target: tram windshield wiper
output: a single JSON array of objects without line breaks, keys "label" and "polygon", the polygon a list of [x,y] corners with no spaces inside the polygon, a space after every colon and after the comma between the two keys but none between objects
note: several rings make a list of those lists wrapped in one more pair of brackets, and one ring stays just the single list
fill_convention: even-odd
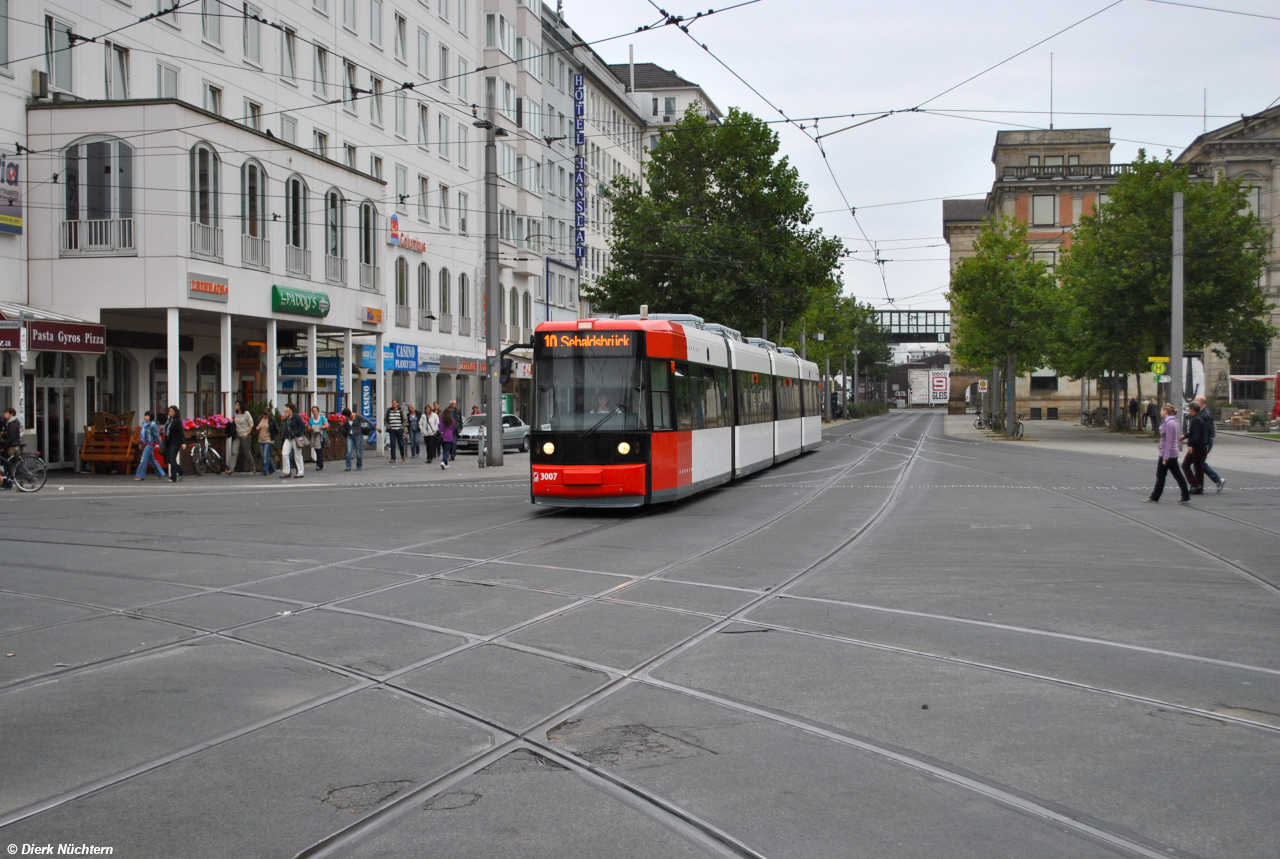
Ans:
[{"label": "tram windshield wiper", "polygon": [[598,430],[607,420],[615,414],[622,412],[622,405],[618,404],[605,414],[591,427],[580,434],[579,439],[584,438]]}]

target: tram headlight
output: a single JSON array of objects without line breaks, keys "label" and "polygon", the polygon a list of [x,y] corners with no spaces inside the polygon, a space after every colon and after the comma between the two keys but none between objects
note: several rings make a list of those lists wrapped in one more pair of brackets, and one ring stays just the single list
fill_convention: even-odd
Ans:
[{"label": "tram headlight", "polygon": [[542,446],[542,450],[545,455],[552,455],[555,450],[555,446],[552,442],[548,441]]},{"label": "tram headlight", "polygon": [[630,453],[631,447],[628,442],[623,441],[618,444],[617,449],[619,454],[626,455]]}]

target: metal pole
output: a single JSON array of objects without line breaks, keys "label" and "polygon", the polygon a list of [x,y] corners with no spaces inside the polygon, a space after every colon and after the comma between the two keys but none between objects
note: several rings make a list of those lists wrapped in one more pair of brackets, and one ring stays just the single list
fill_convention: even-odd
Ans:
[{"label": "metal pole", "polygon": [[842,403],[841,414],[843,419],[848,419],[848,390],[847,355],[842,355],[842,392],[841,405]]},{"label": "metal pole", "polygon": [[1015,354],[1011,352],[1007,356],[1006,375],[1006,418],[1004,424],[1006,439],[1011,439],[1013,434],[1013,425],[1016,418],[1015,396],[1016,392]]},{"label": "metal pole", "polygon": [[805,327],[802,325],[801,346],[801,356],[802,360],[807,360],[807,333]]},{"label": "metal pole", "polygon": [[501,387],[499,378],[500,320],[498,312],[500,288],[499,282],[498,237],[497,135],[495,105],[488,104],[485,154],[485,195],[486,215],[485,226],[487,351],[487,386],[486,431],[489,439],[498,439],[497,444],[490,445],[487,460],[488,465],[503,466]]},{"label": "metal pole", "polygon": [[853,353],[855,360],[855,367],[853,377],[854,383],[854,397],[855,405],[857,404],[859,395],[859,387],[858,383],[859,375],[858,366],[860,350],[855,349]]},{"label": "metal pole", "polygon": [[1173,199],[1172,274],[1170,370],[1170,400],[1176,408],[1181,429],[1184,406],[1183,369],[1184,332],[1183,328],[1184,258],[1183,232],[1184,196],[1182,192],[1175,192]]},{"label": "metal pole", "polygon": [[826,420],[831,421],[831,383],[830,360],[829,355],[825,362],[825,375],[824,396],[823,413]]}]

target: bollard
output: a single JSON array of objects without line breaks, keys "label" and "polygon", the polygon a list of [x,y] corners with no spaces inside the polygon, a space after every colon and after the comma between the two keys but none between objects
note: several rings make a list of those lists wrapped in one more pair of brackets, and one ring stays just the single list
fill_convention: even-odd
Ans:
[{"label": "bollard", "polygon": [[479,438],[478,443],[478,468],[487,468],[486,455],[486,439],[484,434],[482,433]]}]

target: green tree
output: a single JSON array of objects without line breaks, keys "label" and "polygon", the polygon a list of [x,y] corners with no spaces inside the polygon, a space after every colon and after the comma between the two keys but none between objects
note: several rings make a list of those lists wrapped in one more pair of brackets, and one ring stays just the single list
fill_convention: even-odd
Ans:
[{"label": "green tree", "polygon": [[605,192],[613,207],[611,267],[593,286],[588,296],[600,311],[634,314],[643,303],[653,311],[693,313],[753,335],[762,330],[762,319],[776,339],[803,314],[815,292],[837,284],[836,273],[843,247],[841,242],[807,226],[812,218],[806,187],[786,157],[778,158],[778,136],[756,117],[735,109],[717,125],[692,106],[670,132],[664,135],[645,167],[644,186],[622,176]]},{"label": "green tree", "polygon": [[[841,295],[839,282],[816,289],[804,314],[790,329],[784,343],[800,352],[802,348],[801,336],[807,339],[806,356],[825,370],[825,361],[831,359],[833,373],[839,372],[846,358],[851,373],[854,367],[853,349],[860,350],[858,365],[859,375],[878,378],[876,361],[888,361],[892,355],[889,331],[878,324],[874,309],[868,304],[861,304],[854,297]],[[814,340],[814,334],[823,333],[823,341]]]},{"label": "green tree", "polygon": [[1265,266],[1270,235],[1249,208],[1241,181],[1193,182],[1185,166],[1148,157],[1144,150],[1112,188],[1109,201],[1081,219],[1060,270],[1067,309],[1053,365],[1070,378],[1097,377],[1108,371],[1124,375],[1147,371],[1149,356],[1168,354],[1171,320],[1173,194],[1184,193],[1184,340],[1187,350],[1202,350],[1218,342],[1234,353],[1275,336],[1275,330],[1266,320],[1269,308],[1257,282]]},{"label": "green tree", "polygon": [[[1060,303],[1055,282],[1043,262],[1035,261],[1026,239],[1026,225],[1010,217],[988,221],[974,243],[975,255],[961,260],[952,275],[949,298],[953,316],[953,353],[958,364],[972,368],[1002,368],[1007,380],[1045,365],[1051,351]],[[1015,415],[1014,402],[1008,398],[1006,415]]]}]

